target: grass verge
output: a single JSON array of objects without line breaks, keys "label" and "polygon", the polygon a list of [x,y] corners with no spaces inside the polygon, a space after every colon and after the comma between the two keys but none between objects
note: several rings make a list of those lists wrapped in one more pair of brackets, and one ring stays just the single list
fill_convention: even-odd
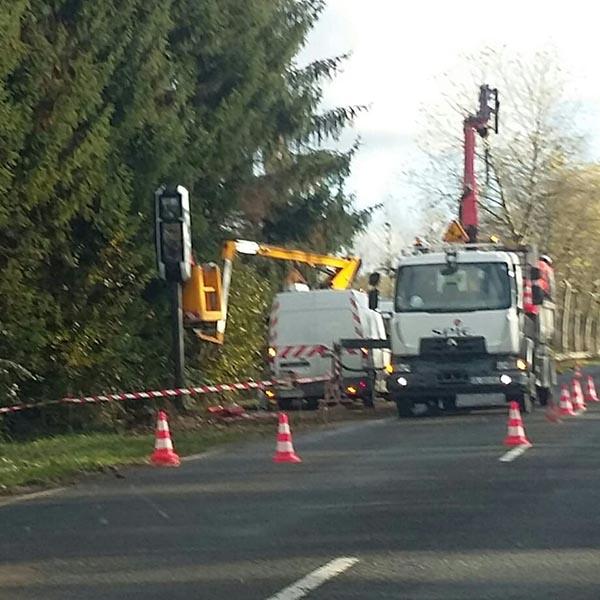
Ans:
[{"label": "grass verge", "polygon": [[[102,471],[106,468],[116,466],[146,464],[153,448],[154,438],[151,432],[121,434],[115,433],[68,434],[25,442],[0,442],[0,494],[13,494],[73,482],[80,474]],[[182,456],[199,453],[216,446],[241,439],[273,433],[273,422],[249,422],[205,427],[194,430],[177,431],[173,435],[176,451]]]},{"label": "grass verge", "polygon": [[[154,445],[154,431],[147,430],[139,432],[119,433],[93,433],[67,434],[24,442],[0,442],[0,495],[16,494],[71,483],[87,473],[101,472],[111,467],[147,464]],[[274,448],[277,426],[275,413],[257,419],[226,422],[214,421],[194,416],[170,419],[170,427],[176,451],[182,456],[200,453],[214,447],[233,442],[271,436]],[[338,406],[324,411],[292,412],[290,418],[294,432],[319,427],[328,427],[336,422],[380,418],[394,414],[395,407],[392,403],[380,402],[375,411],[358,407],[351,410]]]}]

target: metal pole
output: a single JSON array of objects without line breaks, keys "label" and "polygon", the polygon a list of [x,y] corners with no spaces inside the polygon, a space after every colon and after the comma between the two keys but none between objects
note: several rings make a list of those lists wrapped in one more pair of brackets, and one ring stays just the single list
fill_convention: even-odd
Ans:
[{"label": "metal pole", "polygon": [[563,353],[569,351],[569,335],[570,313],[571,305],[572,289],[569,283],[565,281],[565,294],[563,304],[562,318],[561,327],[562,331],[561,340],[561,349]]},{"label": "metal pole", "polygon": [[576,353],[582,351],[581,336],[581,327],[582,321],[581,316],[581,312],[579,308],[580,304],[578,295],[575,299],[574,321],[573,325],[574,333],[574,349]]},{"label": "metal pole", "polygon": [[[182,285],[178,282],[171,282],[171,309],[172,331],[172,359],[174,372],[174,387],[179,388],[186,387],[185,374],[184,328],[183,323],[182,294]],[[175,399],[175,404],[179,410],[184,408],[184,400],[180,397]]]},{"label": "metal pole", "polygon": [[597,356],[600,354],[600,310],[599,306],[596,307],[595,322],[595,336],[594,355]]},{"label": "metal pole", "polygon": [[375,396],[376,390],[375,390],[377,375],[377,370],[376,372],[373,356],[373,350],[369,348],[368,353],[368,373],[370,381],[370,395],[368,407],[371,408],[375,408]]},{"label": "metal pole", "polygon": [[392,245],[392,227],[390,222],[385,222],[384,226],[386,233],[386,254],[387,252],[386,261],[386,265],[385,265],[388,277],[392,277],[393,256]]},{"label": "metal pole", "polygon": [[588,310],[585,315],[584,336],[584,351],[589,352],[593,351],[592,344],[592,331],[593,319],[595,299],[593,294],[589,294],[590,298]]}]

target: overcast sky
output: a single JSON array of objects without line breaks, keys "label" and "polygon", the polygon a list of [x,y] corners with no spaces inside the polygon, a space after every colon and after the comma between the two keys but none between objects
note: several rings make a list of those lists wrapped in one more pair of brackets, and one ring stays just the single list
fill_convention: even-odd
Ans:
[{"label": "overcast sky", "polygon": [[[500,2],[465,0],[440,1],[426,0],[328,0],[328,6],[310,39],[301,61],[335,55],[350,51],[352,55],[340,76],[327,87],[325,100],[327,105],[371,104],[370,111],[358,119],[354,128],[343,140],[347,143],[359,134],[364,143],[355,161],[349,188],[356,193],[358,206],[367,206],[386,201],[396,230],[403,229],[409,242],[419,225],[417,200],[402,174],[418,162],[419,109],[434,99],[439,89],[435,81],[446,71],[456,69],[462,54],[476,51],[486,45],[497,46],[505,45],[512,50],[525,53],[544,48],[555,48],[561,62],[572,77],[571,99],[579,101],[587,107],[586,127],[591,131],[591,157],[600,155],[600,85],[600,38],[594,2],[577,0],[566,2],[527,0],[504,0]],[[484,82],[474,82],[474,104],[478,85]]]}]

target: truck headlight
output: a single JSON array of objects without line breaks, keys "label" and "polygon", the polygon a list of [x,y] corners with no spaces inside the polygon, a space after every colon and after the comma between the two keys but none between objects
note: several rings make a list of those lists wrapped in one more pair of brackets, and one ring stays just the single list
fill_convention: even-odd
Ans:
[{"label": "truck headlight", "polygon": [[526,361],[520,358],[516,360],[516,363],[517,369],[522,370],[526,370],[528,365]]},{"label": "truck headlight", "polygon": [[405,387],[408,385],[408,382],[406,378],[404,377],[399,377],[397,380],[398,385]]}]

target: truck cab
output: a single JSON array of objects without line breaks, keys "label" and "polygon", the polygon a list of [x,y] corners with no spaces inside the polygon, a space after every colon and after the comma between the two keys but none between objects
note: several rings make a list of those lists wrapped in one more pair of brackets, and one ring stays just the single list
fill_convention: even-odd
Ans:
[{"label": "truck cab", "polygon": [[527,281],[534,275],[534,254],[528,250],[512,251],[495,247],[450,245],[437,250],[401,257],[396,274],[394,310],[389,331],[392,354],[392,371],[387,382],[388,391],[397,404],[399,416],[410,416],[416,404],[455,409],[459,395],[503,394],[507,400],[518,400],[525,411],[531,410],[531,403],[537,396],[543,404],[549,400],[555,375],[549,344],[553,334],[553,305],[540,299],[540,290],[536,289],[537,315],[529,315],[524,309]]}]

